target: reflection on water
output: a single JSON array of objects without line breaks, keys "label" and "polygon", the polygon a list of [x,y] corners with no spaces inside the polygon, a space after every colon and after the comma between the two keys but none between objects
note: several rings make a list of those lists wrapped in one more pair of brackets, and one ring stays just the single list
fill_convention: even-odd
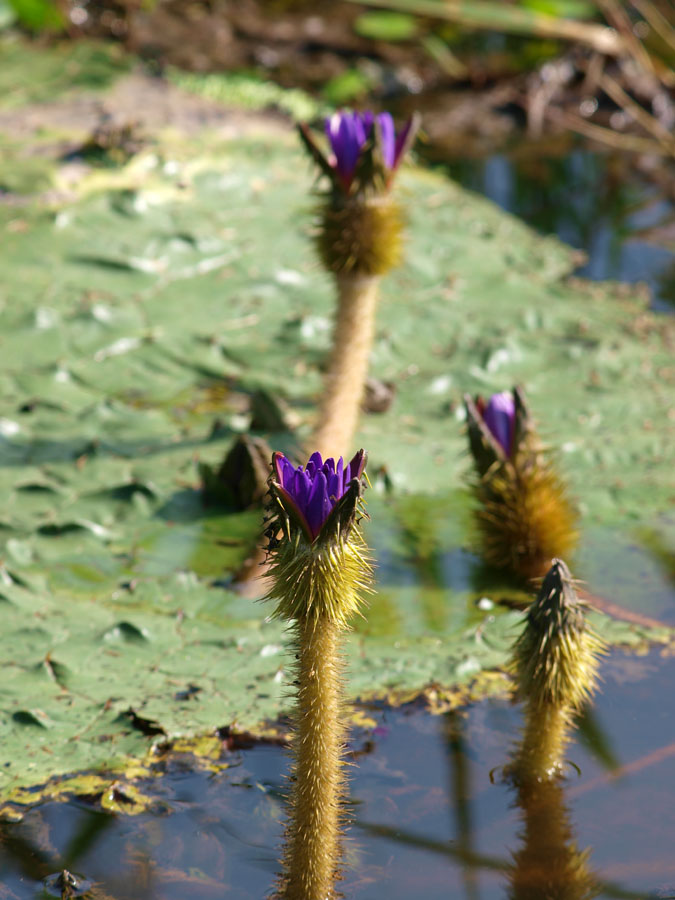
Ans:
[{"label": "reflection on water", "polygon": [[[654,309],[672,311],[675,306],[675,256],[672,251],[646,238],[646,233],[661,226],[672,229],[675,207],[656,186],[626,171],[625,161],[609,155],[578,149],[559,155],[534,155],[535,147],[527,154],[525,146],[511,156],[499,154],[483,159],[463,159],[445,163],[451,176],[464,186],[483,194],[504,209],[517,215],[543,234],[555,234],[567,243],[587,253],[588,261],[578,269],[577,274],[595,280],[617,280],[632,283],[640,281],[648,283]],[[439,153],[433,153],[434,161],[440,162]]]},{"label": "reflection on water", "polygon": [[568,809],[564,800],[564,786],[554,779],[534,785],[521,785],[518,791],[518,805],[521,810],[523,826],[519,836],[521,845],[514,855],[514,863],[509,875],[510,888],[508,897],[514,900],[591,900],[601,892],[602,886],[591,871],[589,863],[590,849],[580,850],[576,845]]},{"label": "reflection on water", "polygon": [[[507,783],[491,783],[490,772],[504,766],[519,734],[519,707],[495,699],[437,718],[416,707],[370,710],[377,726],[357,731],[349,744],[357,764],[350,779],[352,825],[346,847],[344,896],[370,900],[406,900],[423,894],[426,900],[566,897],[574,900],[594,896],[635,900],[675,895],[675,812],[671,789],[675,764],[675,712],[671,701],[675,660],[658,656],[631,657],[615,652],[602,663],[603,690],[567,756],[581,769],[530,805]],[[21,900],[42,896],[42,880],[65,868],[94,882],[93,896],[115,898],[256,898],[266,897],[274,881],[282,824],[281,793],[289,760],[279,747],[261,745],[222,754],[231,767],[215,772],[199,771],[188,756],[167,760],[164,776],[146,785],[155,798],[152,814],[124,818],[91,810],[84,800],[68,804],[44,803],[29,812],[22,823],[3,825],[0,839],[1,896]],[[539,879],[565,873],[560,893],[544,893]]]},{"label": "reflection on water", "polygon": [[[406,495],[405,502],[385,500],[374,494],[367,499],[371,519],[365,526],[366,538],[377,560],[376,576],[377,593],[371,598],[367,620],[355,627],[373,634],[410,636],[473,627],[482,619],[480,598],[508,598],[526,603],[531,597],[522,587],[483,565],[479,557],[463,546],[467,541],[470,500],[468,492],[457,491],[446,495]],[[637,529],[634,534],[620,533],[607,527],[587,526],[577,551],[568,562],[588,593],[621,609],[667,624],[675,624],[675,581],[673,541],[675,537],[675,517],[664,517],[652,527]],[[448,590],[453,592],[453,603],[448,603]]]}]

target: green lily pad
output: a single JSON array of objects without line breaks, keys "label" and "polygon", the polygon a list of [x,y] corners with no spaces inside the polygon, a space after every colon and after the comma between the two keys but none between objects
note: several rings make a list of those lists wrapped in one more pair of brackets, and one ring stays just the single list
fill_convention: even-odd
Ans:
[{"label": "green lily pad", "polygon": [[[235,588],[232,577],[250,555],[262,525],[259,512],[231,513],[206,503],[200,491],[198,463],[216,466],[251,421],[251,398],[260,388],[283,400],[299,423],[295,433],[265,434],[271,445],[290,452],[308,436],[330,338],[334,286],[317,268],[308,236],[313,175],[292,133],[225,140],[219,135],[163,136],[118,171],[100,173],[67,199],[0,209],[3,267],[0,310],[0,485],[6,501],[0,514],[3,696],[0,712],[0,798],[56,775],[104,767],[115,770],[145,756],[153,743],[228,726],[257,731],[288,709],[289,680],[285,629]],[[640,648],[648,641],[671,642],[672,632],[658,621],[672,622],[673,454],[673,324],[615,286],[573,281],[574,253],[556,239],[537,236],[518,221],[440,177],[411,168],[400,173],[400,195],[409,215],[407,263],[384,281],[371,371],[396,389],[390,409],[364,417],[357,441],[369,450],[372,481],[367,536],[378,563],[378,588],[366,617],[346,640],[349,697],[378,697],[398,702],[421,692],[458,699],[509,686],[502,670],[522,615],[523,591],[484,569],[472,551],[470,497],[464,486],[470,469],[461,417],[463,391],[490,393],[520,381],[582,513],[582,541],[572,568],[594,595],[632,612],[632,622],[600,615],[595,625],[610,642]]]}]

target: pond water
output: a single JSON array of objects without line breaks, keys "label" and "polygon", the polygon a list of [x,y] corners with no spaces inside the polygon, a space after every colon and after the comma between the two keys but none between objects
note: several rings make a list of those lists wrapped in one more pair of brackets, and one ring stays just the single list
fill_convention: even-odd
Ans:
[{"label": "pond water", "polygon": [[[626,159],[578,148],[549,156],[524,142],[513,152],[496,154],[483,159],[463,158],[446,163],[449,174],[465,187],[483,194],[502,208],[520,217],[543,234],[553,234],[586,254],[587,260],[574,274],[593,280],[614,280],[630,283],[643,282],[648,286],[653,308],[662,312],[675,310],[675,253],[659,242],[657,231],[674,228],[675,208],[662,189],[627,166]],[[440,154],[434,151],[432,158],[440,162]]]},{"label": "pond water", "polygon": [[[375,723],[352,732],[348,750],[354,763],[348,792],[352,820],[345,852],[344,895],[365,900],[406,900],[421,893],[428,900],[452,897],[480,900],[503,898],[667,898],[675,896],[673,775],[675,768],[675,712],[671,703],[675,661],[654,651],[638,658],[615,651],[602,662],[603,685],[594,708],[585,714],[567,756],[574,766],[560,786],[542,794],[540,805],[525,816],[511,787],[498,776],[519,733],[520,709],[504,700],[489,700],[436,717],[415,705],[396,709],[374,706],[365,710]],[[146,781],[142,788],[154,798],[151,812],[133,817],[100,812],[83,801],[42,803],[29,811],[21,823],[3,824],[0,833],[1,897],[23,899],[59,895],[55,876],[64,868],[75,874],[92,897],[109,898],[262,898],[273,887],[282,832],[282,799],[288,759],[282,746],[258,743],[238,750],[224,744],[220,771],[203,771],[189,755],[168,757],[159,767],[164,776]],[[558,885],[545,896],[540,888],[542,872]]]}]

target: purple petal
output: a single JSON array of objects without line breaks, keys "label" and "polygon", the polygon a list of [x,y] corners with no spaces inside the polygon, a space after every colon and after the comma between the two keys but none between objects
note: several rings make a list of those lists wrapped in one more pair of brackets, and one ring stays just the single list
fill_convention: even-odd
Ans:
[{"label": "purple petal", "polygon": [[339,113],[335,113],[330,117],[325,120],[325,128],[335,160],[336,166],[340,172],[343,158],[345,138],[342,118]]},{"label": "purple petal", "polygon": [[370,136],[373,125],[375,119],[374,115],[371,111],[367,110],[365,112],[353,114],[358,118],[361,127],[358,133],[361,142],[361,146],[363,146]]},{"label": "purple petal", "polygon": [[274,458],[274,465],[277,477],[277,482],[283,487],[288,489],[290,483],[292,485],[293,474],[295,470],[293,466],[287,458],[283,454],[277,453]]},{"label": "purple petal", "polygon": [[337,501],[342,495],[343,491],[341,481],[337,474],[331,474],[327,479],[327,493],[332,505],[333,501]]},{"label": "purple petal", "polygon": [[314,479],[306,508],[306,517],[313,537],[316,537],[329,514],[332,508],[332,504],[328,498],[326,477],[323,472],[319,472]]},{"label": "purple petal", "polygon": [[385,111],[377,116],[381,139],[381,148],[383,157],[385,164],[389,169],[393,168],[396,157],[396,146],[394,122],[390,114]]},{"label": "purple petal", "polygon": [[278,486],[277,490],[287,508],[294,507],[298,518],[308,536],[312,539],[311,530],[307,522],[305,511],[299,507],[294,496],[282,486]]},{"label": "purple petal", "polygon": [[326,459],[323,465],[322,470],[327,478],[331,475],[335,473],[335,465],[334,458],[330,457],[331,458]]},{"label": "purple petal", "polygon": [[502,392],[492,395],[483,414],[483,418],[486,425],[507,456],[511,456],[515,418],[515,404],[511,392]]},{"label": "purple petal", "polygon": [[294,474],[294,480],[292,486],[289,490],[295,501],[299,509],[304,512],[306,508],[311,487],[311,480],[307,473],[298,468]]},{"label": "purple petal", "polygon": [[352,115],[354,124],[354,133],[359,144],[359,149],[361,148],[368,138],[372,124],[372,113],[367,112],[361,113],[355,111]]},{"label": "purple petal", "polygon": [[361,122],[356,120],[353,115],[338,112],[326,120],[326,131],[335,157],[337,170],[344,179],[350,179],[354,172],[363,140],[358,139],[364,127]]},{"label": "purple petal", "polygon": [[[325,131],[333,151],[337,156],[336,142],[340,142],[340,130],[342,122],[341,113],[337,112],[325,119]],[[339,148],[341,150],[341,144]]]},{"label": "purple petal", "polygon": [[344,491],[344,475],[343,477],[344,467],[343,459],[340,455],[336,467],[336,474],[340,481],[340,488],[342,494]]},{"label": "purple petal", "polygon": [[310,477],[310,478],[314,478],[315,474],[323,468],[323,462],[321,454],[317,451],[311,455],[306,466],[306,470]]}]

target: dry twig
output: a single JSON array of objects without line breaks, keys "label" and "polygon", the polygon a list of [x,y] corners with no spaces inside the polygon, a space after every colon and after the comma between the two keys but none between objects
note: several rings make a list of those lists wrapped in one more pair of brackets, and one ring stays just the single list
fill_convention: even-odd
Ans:
[{"label": "dry twig", "polygon": [[357,4],[398,10],[427,17],[456,22],[466,27],[479,30],[500,31],[578,42],[607,55],[618,56],[626,52],[626,43],[623,37],[612,28],[599,24],[561,18],[487,0],[470,4],[459,0],[448,0],[442,3],[437,0],[348,0]]},{"label": "dry twig", "polygon": [[647,138],[616,132],[602,126],[596,125],[568,112],[551,107],[547,111],[547,117],[552,121],[572,131],[576,132],[615,149],[629,152],[650,154],[663,156],[668,151],[658,142]]}]

